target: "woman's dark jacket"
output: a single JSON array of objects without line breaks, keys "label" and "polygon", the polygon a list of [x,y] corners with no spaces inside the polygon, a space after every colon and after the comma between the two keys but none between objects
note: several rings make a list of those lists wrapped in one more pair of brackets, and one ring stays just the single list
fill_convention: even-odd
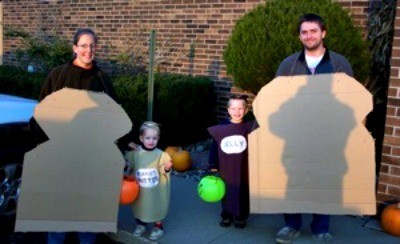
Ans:
[{"label": "woman's dark jacket", "polygon": [[[47,96],[56,91],[66,87],[70,88],[100,92],[105,92],[118,103],[117,95],[111,82],[107,75],[93,62],[93,65],[91,69],[86,69],[73,65],[73,61],[56,67],[52,70],[43,85],[39,97],[39,101],[43,100]],[[33,118],[30,123],[33,131],[35,139],[37,145],[48,140],[48,138]],[[131,131],[116,142],[121,151],[129,150],[127,145],[133,138],[133,132]]]},{"label": "woman's dark jacket", "polygon": [[96,64],[97,63],[93,63],[93,67],[89,70],[73,65],[72,61],[66,64],[61,65],[53,69],[50,73],[42,87],[40,95],[38,100],[43,100],[46,96],[51,94],[51,93],[66,87],[70,88],[86,90],[99,92],[103,92],[107,93],[110,97],[117,101],[116,93],[109,79],[102,70],[100,70]]}]

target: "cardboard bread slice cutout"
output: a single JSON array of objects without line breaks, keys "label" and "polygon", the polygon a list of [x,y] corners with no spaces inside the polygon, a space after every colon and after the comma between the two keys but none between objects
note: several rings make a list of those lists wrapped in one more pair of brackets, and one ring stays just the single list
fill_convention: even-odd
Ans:
[{"label": "cardboard bread slice cutout", "polygon": [[123,156],[114,142],[129,131],[131,127],[131,122],[124,110],[106,94],[75,89],[65,88],[49,95],[37,105],[34,115],[35,119],[49,137],[49,141],[45,142],[26,154],[23,170],[21,191],[18,203],[15,231],[59,231],[116,232],[120,190],[124,164]]},{"label": "cardboard bread slice cutout", "polygon": [[362,123],[367,114],[372,110],[372,96],[359,82],[343,73],[307,76],[277,77],[261,89],[253,103],[254,113],[260,127],[249,136],[249,168],[251,213],[310,213],[333,214],[352,214],[356,215],[375,214],[376,210],[375,193],[375,177],[374,144],[373,139]]}]

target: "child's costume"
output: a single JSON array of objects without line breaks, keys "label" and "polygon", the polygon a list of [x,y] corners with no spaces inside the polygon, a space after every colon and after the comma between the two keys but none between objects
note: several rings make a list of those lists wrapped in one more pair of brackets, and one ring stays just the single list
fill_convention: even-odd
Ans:
[{"label": "child's costume", "polygon": [[165,163],[171,160],[170,156],[161,150],[156,148],[153,150],[147,150],[140,148],[140,150],[128,152],[125,157],[128,161],[129,167],[133,170],[134,176],[138,182],[140,187],[138,198],[132,203],[132,208],[134,217],[144,222],[150,223],[163,220],[166,216],[169,208],[170,190],[170,174],[164,170]]},{"label": "child's costume", "polygon": [[226,187],[226,192],[225,196],[222,200],[222,215],[229,214],[243,220],[247,219],[249,212],[249,190],[248,167],[248,154],[247,135],[254,129],[254,122],[244,122],[237,124],[222,124],[207,128],[209,132],[216,142],[218,149],[218,167],[221,178],[224,180]]}]

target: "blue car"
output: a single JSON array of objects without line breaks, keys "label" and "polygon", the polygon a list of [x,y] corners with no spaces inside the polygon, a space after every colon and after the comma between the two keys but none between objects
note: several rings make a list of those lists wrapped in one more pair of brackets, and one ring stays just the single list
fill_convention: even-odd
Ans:
[{"label": "blue car", "polygon": [[24,123],[28,123],[33,114],[34,109],[38,102],[35,100],[14,96],[12,95],[0,94],[0,125],[7,124]]},{"label": "blue car", "polygon": [[18,197],[20,184],[21,180],[22,166],[25,153],[35,147],[34,139],[31,131],[29,128],[29,122],[33,115],[34,109],[38,102],[35,100],[4,94],[0,94],[0,217],[14,217],[16,210],[16,205]]}]

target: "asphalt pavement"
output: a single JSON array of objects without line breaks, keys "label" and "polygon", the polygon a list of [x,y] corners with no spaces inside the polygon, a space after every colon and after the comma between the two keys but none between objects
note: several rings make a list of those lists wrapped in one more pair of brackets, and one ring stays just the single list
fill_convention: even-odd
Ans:
[{"label": "asphalt pavement", "polygon": [[[122,243],[131,244],[141,243],[192,244],[242,244],[275,243],[275,234],[283,225],[283,216],[279,214],[250,214],[246,228],[240,229],[232,227],[224,228],[219,226],[220,203],[206,203],[198,197],[197,192],[198,176],[185,174],[181,175],[174,175],[170,178],[172,182],[170,209],[167,217],[164,222],[165,235],[155,242],[147,239],[150,229],[140,238],[134,237],[132,233],[136,225],[129,206],[121,205],[118,218],[118,233],[105,233],[99,234],[96,244],[118,244]],[[385,233],[380,227],[378,219],[368,216],[332,216],[330,229],[333,239],[330,243],[373,244],[396,244],[400,243],[400,238]],[[0,235],[0,244],[46,244],[46,233],[15,233],[11,235]],[[302,235],[292,243],[314,243],[308,226],[311,219],[310,215],[304,215]],[[78,244],[76,237],[71,233],[65,243],[70,244]]]},{"label": "asphalt pavement", "polygon": [[[275,243],[275,234],[284,224],[282,214],[251,214],[245,229],[239,229],[232,227],[224,228],[219,226],[220,203],[207,203],[201,200],[197,194],[197,189],[198,179],[191,177],[174,175],[172,177],[172,184],[170,210],[164,224],[165,235],[156,242],[153,242],[147,239],[151,228],[140,238],[135,237],[131,234],[136,225],[129,206],[121,206],[119,212],[118,233],[108,235],[109,238],[122,243],[169,243],[173,244],[178,243],[200,244],[239,243]],[[378,219],[368,216],[338,216],[336,215],[331,217],[331,225],[330,229],[333,239],[330,243],[344,243],[359,244],[380,243],[391,244],[400,243],[400,238],[385,233],[380,227]],[[303,226],[300,237],[292,243],[313,243],[312,235],[308,227],[311,220],[311,215],[304,215]]]}]

